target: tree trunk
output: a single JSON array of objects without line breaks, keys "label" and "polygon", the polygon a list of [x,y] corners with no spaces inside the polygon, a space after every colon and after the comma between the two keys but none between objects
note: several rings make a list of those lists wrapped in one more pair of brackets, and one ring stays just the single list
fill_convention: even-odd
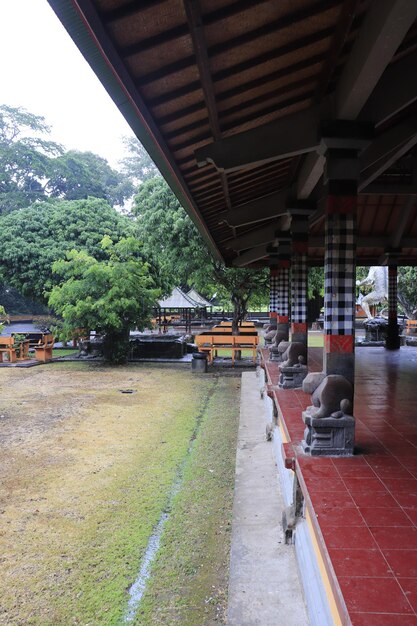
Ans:
[{"label": "tree trunk", "polygon": [[[247,306],[247,298],[242,298],[238,296],[232,296],[232,301],[234,308],[233,312],[232,329],[232,335],[239,335],[239,325],[244,319],[247,313],[246,304]],[[235,352],[235,360],[241,360],[241,350]]]},{"label": "tree trunk", "polygon": [[106,331],[103,342],[103,354],[105,361],[115,364],[126,364],[129,356],[129,342],[130,328],[126,327],[119,331],[115,331],[111,329]]}]

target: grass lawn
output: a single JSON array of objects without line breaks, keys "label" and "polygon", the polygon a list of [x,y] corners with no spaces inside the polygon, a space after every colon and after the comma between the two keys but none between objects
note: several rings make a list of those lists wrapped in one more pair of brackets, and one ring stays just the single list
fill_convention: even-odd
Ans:
[{"label": "grass lawn", "polygon": [[[136,365],[114,368],[93,364],[63,362],[24,370],[8,368],[0,369],[0,446],[2,479],[0,489],[0,624],[14,626],[70,626],[117,626],[124,623],[130,587],[136,578],[150,536],[164,511],[170,510],[154,572],[134,623],[140,625],[175,624],[202,626],[222,623],[225,600],[240,379],[232,377],[198,376],[172,366]],[[174,484],[180,485],[177,495],[171,498]],[[135,393],[120,393],[128,389]]]},{"label": "grass lawn", "polygon": [[309,332],[308,335],[308,346],[311,347],[323,347],[324,345],[323,333],[321,332]]},{"label": "grass lawn", "polygon": [[53,353],[53,357],[56,358],[67,356],[76,356],[79,352],[80,351],[76,348],[54,348]]}]

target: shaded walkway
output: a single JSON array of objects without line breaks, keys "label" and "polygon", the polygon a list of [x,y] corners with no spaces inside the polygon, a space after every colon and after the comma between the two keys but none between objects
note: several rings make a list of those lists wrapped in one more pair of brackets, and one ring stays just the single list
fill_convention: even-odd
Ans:
[{"label": "shaded walkway", "polygon": [[[361,348],[356,350],[356,372],[355,405],[357,454],[352,458],[313,458],[303,455],[298,444],[303,437],[302,409],[311,403],[310,396],[300,391],[270,389],[280,414],[283,439],[289,441],[284,447],[287,467],[295,468],[305,499],[305,515],[310,521],[311,530],[317,542],[331,589],[331,600],[337,608],[336,623],[358,626],[417,626],[417,407],[415,402],[417,385],[417,350],[405,347],[395,353],[379,348]],[[321,349],[310,349],[311,369],[320,369]],[[270,384],[277,383],[277,365],[265,361]]]}]

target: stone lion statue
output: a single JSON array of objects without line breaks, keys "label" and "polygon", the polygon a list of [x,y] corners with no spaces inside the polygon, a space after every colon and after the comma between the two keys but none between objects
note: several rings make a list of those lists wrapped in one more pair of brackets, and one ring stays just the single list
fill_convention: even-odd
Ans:
[{"label": "stone lion statue", "polygon": [[364,297],[361,302],[361,305],[369,320],[374,318],[370,312],[370,306],[380,303],[388,299],[388,268],[380,266],[371,266],[367,277],[361,281],[356,281],[356,286],[368,285],[372,285],[373,287],[372,291]]}]

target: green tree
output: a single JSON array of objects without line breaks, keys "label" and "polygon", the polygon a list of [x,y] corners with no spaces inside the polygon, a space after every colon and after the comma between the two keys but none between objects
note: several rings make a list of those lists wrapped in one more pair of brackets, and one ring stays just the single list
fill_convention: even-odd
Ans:
[{"label": "green tree", "polygon": [[5,308],[1,305],[0,306],[0,335],[4,329],[5,323],[7,323],[7,316]]},{"label": "green tree", "polygon": [[105,199],[113,206],[121,206],[132,197],[134,189],[133,185],[126,175],[111,168],[107,160],[91,152],[82,152],[74,150],[64,152],[62,147],[46,138],[51,132],[43,117],[34,115],[24,109],[1,105],[0,110],[0,215],[20,208],[27,207],[37,201],[45,200],[52,197],[71,200],[78,199],[85,199],[90,196]]},{"label": "green tree", "polygon": [[160,176],[159,171],[154,163],[138,139],[134,137],[124,137],[123,142],[128,154],[124,158],[119,161],[123,174],[137,187],[142,183]]},{"label": "green tree", "polygon": [[55,261],[52,269],[60,281],[52,290],[49,299],[49,305],[62,317],[64,334],[70,337],[75,328],[84,328],[88,332],[93,329],[104,336],[104,355],[107,360],[114,363],[127,362],[129,345],[129,332],[132,327],[144,328],[150,321],[153,306],[159,294],[149,273],[147,264],[142,261],[139,241],[131,237],[122,239],[115,244],[107,235],[100,244],[106,259],[99,261],[86,253],[73,250],[68,253],[66,260]]},{"label": "green tree", "polygon": [[132,210],[136,216],[139,238],[143,243],[143,248],[146,258],[150,258],[155,266],[159,267],[160,275],[169,277],[171,286],[178,285],[192,286],[208,297],[217,291],[220,298],[230,300],[234,308],[233,328],[236,333],[238,324],[246,315],[250,298],[255,294],[266,294],[269,287],[269,271],[259,270],[229,268],[213,257],[196,228],[167,185],[162,178],[154,178],[141,185]]},{"label": "green tree", "polygon": [[417,319],[417,268],[408,266],[398,267],[398,301],[407,317],[411,319]]},{"label": "green tree", "polygon": [[54,261],[64,258],[67,251],[77,249],[99,259],[105,258],[100,242],[106,234],[116,240],[130,233],[131,223],[127,218],[122,216],[104,200],[89,198],[85,200],[67,201],[60,200],[38,203],[35,212],[31,207],[13,212],[0,218],[0,278],[6,283],[16,288],[24,295],[39,301],[45,300],[44,292],[52,289],[54,282],[51,268]]},{"label": "green tree", "polygon": [[126,200],[133,195],[133,186],[126,176],[111,168],[107,160],[91,152],[83,152],[71,150],[55,158],[50,164],[49,179],[46,185],[46,191],[49,196],[71,200],[84,199],[90,196],[93,197],[106,199],[111,206],[122,206]]},{"label": "green tree", "polygon": [[51,160],[63,153],[62,147],[44,138],[50,131],[43,117],[31,114],[23,108],[0,105],[0,215],[18,208],[25,207],[40,199],[44,198],[46,193],[45,188],[48,177]]}]

